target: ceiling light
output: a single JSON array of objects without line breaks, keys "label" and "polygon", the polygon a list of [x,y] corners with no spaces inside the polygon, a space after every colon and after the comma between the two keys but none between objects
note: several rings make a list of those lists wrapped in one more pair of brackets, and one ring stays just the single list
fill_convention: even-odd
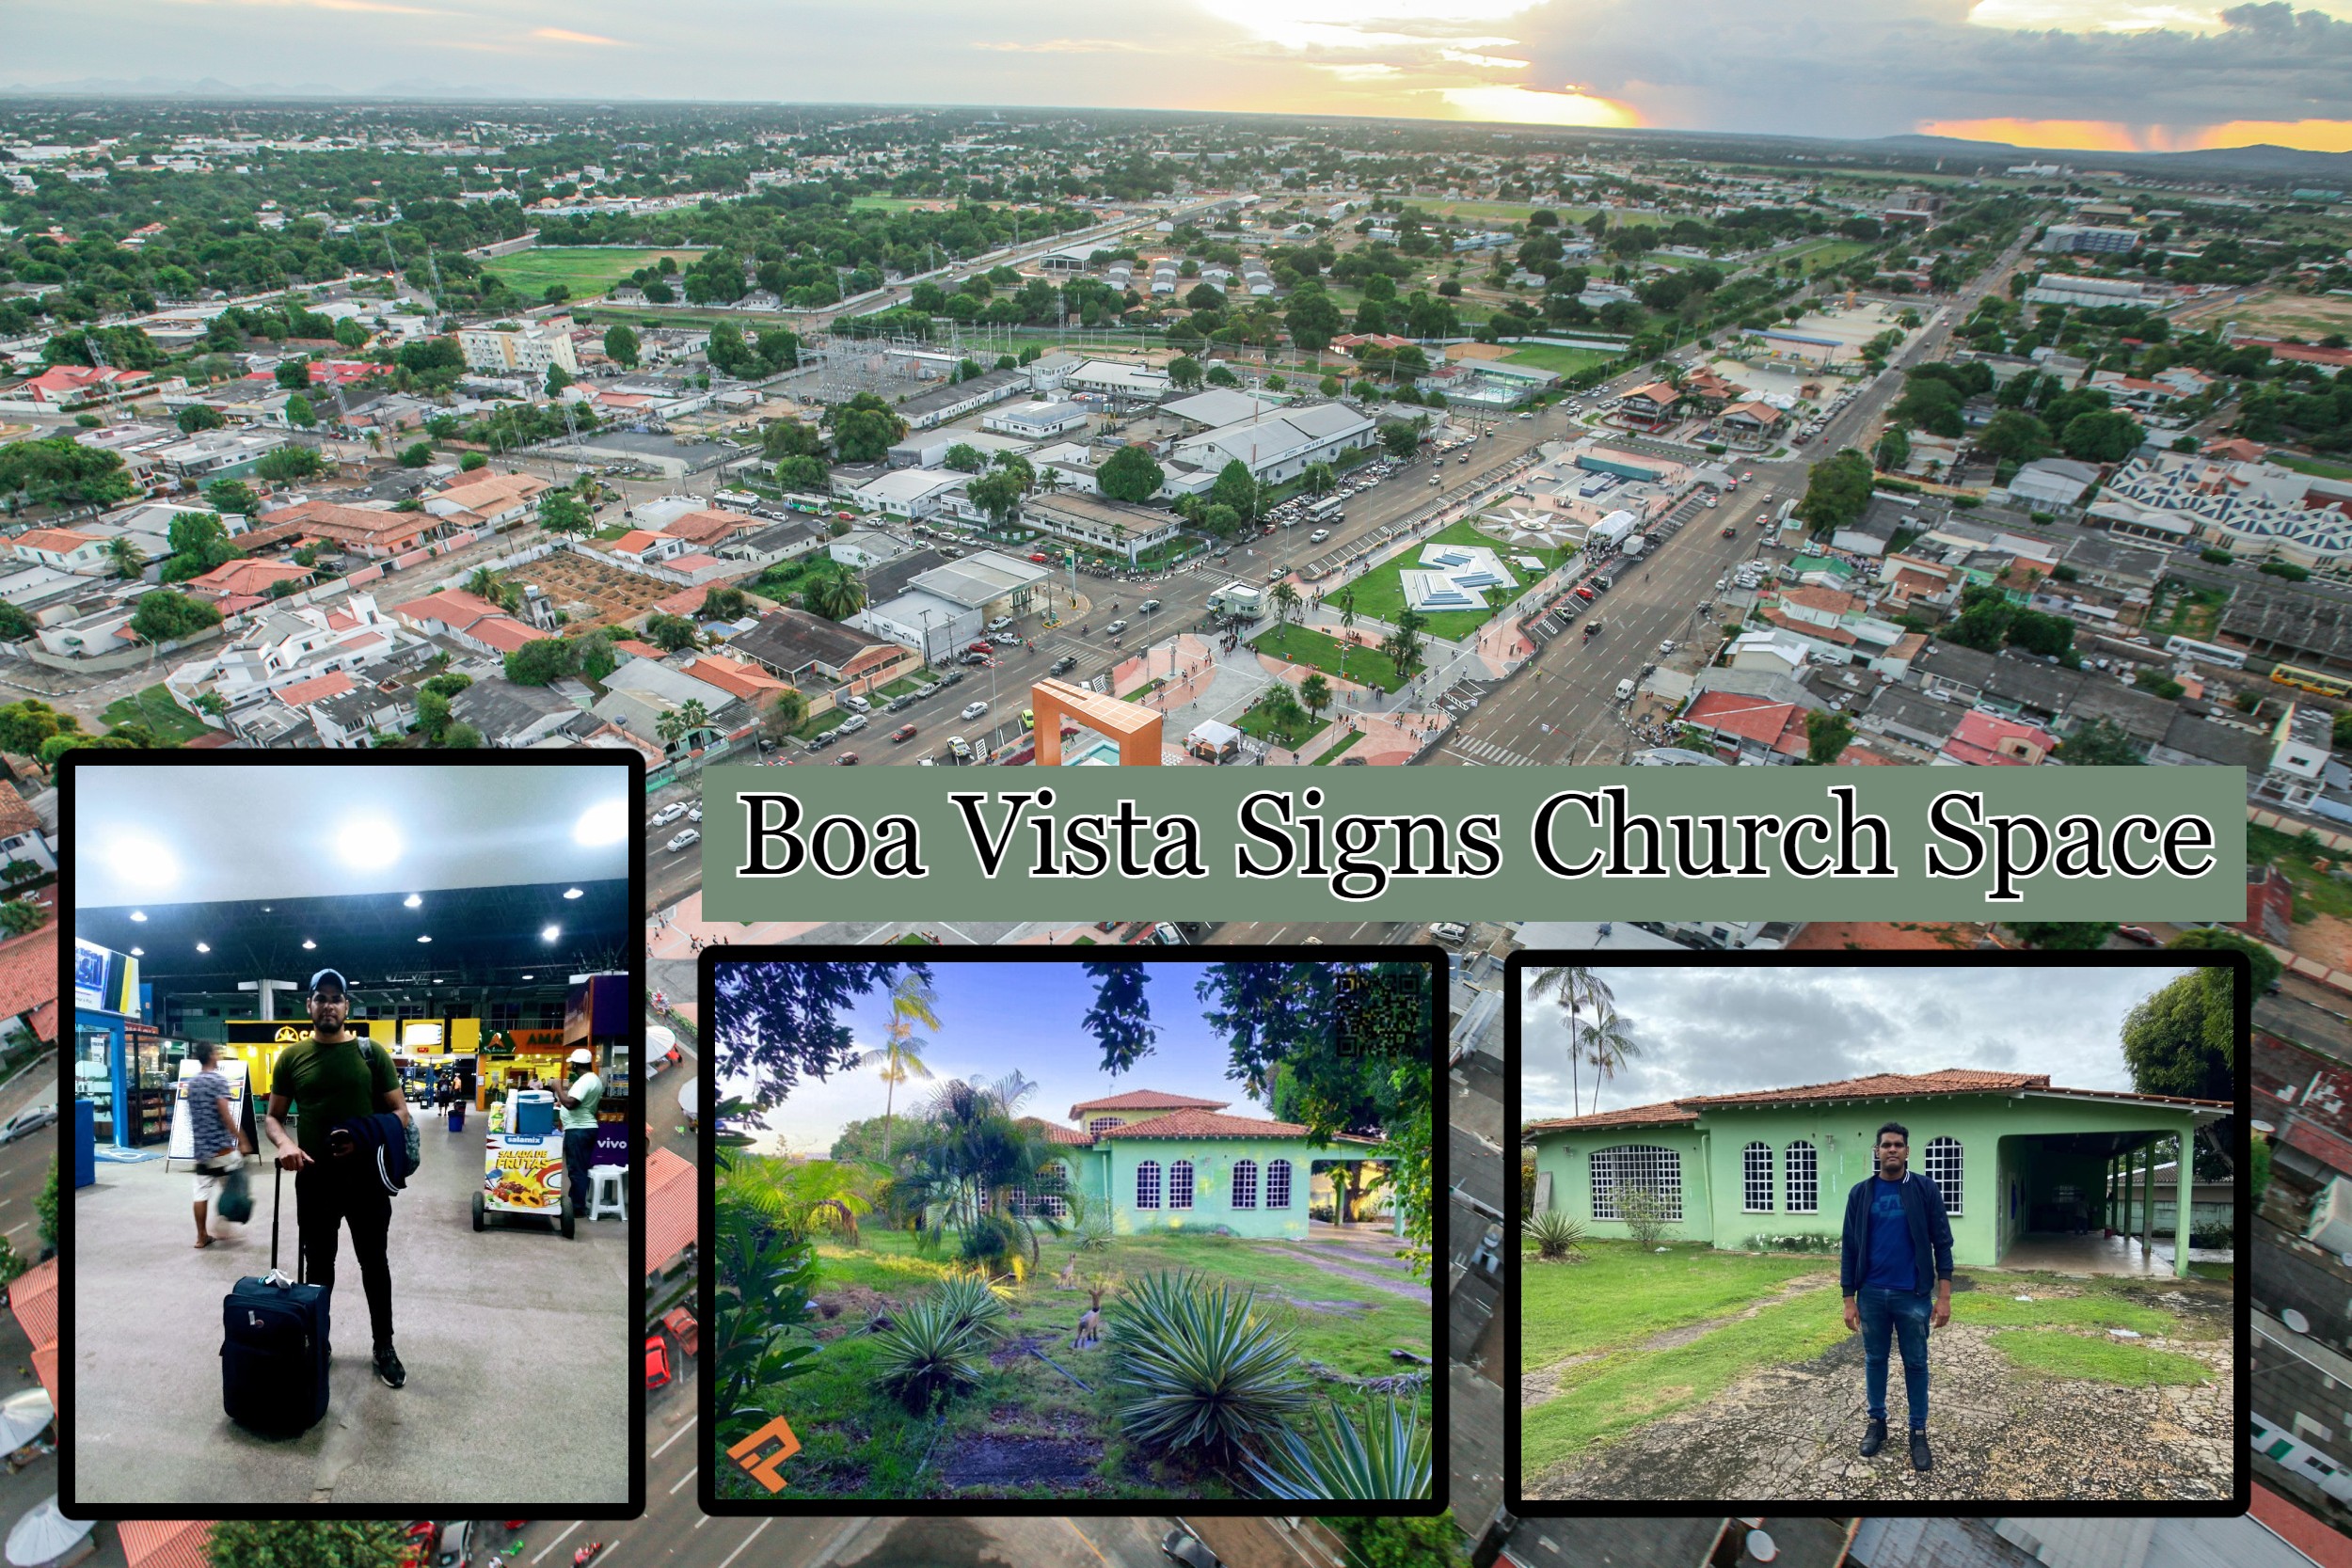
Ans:
[{"label": "ceiling light", "polygon": [[135,945],[130,950],[131,956],[137,957],[144,957],[143,948]]},{"label": "ceiling light", "polygon": [[550,924],[543,928],[541,934],[542,940],[550,942],[555,941],[561,936],[561,931],[558,926]]},{"label": "ceiling light", "polygon": [[143,923],[149,918],[143,911],[133,911],[129,917],[133,922]]},{"label": "ceiling light", "polygon": [[433,940],[430,935],[420,934],[416,940],[421,943],[429,943]]},{"label": "ceiling light", "polygon": [[577,887],[573,887],[566,890],[563,895],[566,900],[577,899],[583,896],[583,890]]},{"label": "ceiling light", "polygon": [[211,950],[208,943],[200,941],[196,943],[196,948],[199,953],[209,954]]},{"label": "ceiling light", "polygon": [[525,974],[520,976],[522,980],[530,980],[535,978],[534,974]]},{"label": "ceiling light", "polygon": [[576,824],[574,834],[576,842],[586,847],[622,843],[628,836],[629,820],[625,801],[617,798],[592,806],[582,813]]},{"label": "ceiling light", "polygon": [[380,870],[395,863],[401,856],[404,847],[400,834],[388,820],[378,817],[362,817],[346,821],[337,835],[336,847],[346,863],[360,870]]},{"label": "ceiling light", "polygon": [[421,898],[420,895],[413,893],[405,897],[404,903],[405,907],[412,909],[421,907]]},{"label": "ceiling light", "polygon": [[314,940],[309,939],[305,939],[301,944],[304,950],[314,950],[316,946]]},{"label": "ceiling light", "polygon": [[138,887],[160,891],[171,887],[180,879],[180,866],[177,857],[160,842],[150,838],[132,836],[114,841],[108,847],[106,858],[116,876],[123,881]]}]

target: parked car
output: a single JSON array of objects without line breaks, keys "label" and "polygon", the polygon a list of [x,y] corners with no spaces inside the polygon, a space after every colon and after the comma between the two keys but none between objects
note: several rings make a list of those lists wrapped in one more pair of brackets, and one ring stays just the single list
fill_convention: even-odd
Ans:
[{"label": "parked car", "polygon": [[699,824],[703,817],[703,808],[698,804],[690,806],[687,816],[687,820],[691,823]]},{"label": "parked car", "polygon": [[24,1136],[56,1125],[58,1119],[58,1110],[55,1103],[26,1106],[10,1117],[5,1125],[0,1125],[0,1145],[11,1143]]},{"label": "parked car", "polygon": [[1429,927],[1431,936],[1440,942],[1458,943],[1467,938],[1468,927],[1462,923],[1439,922]]},{"label": "parked car", "polygon": [[1221,1561],[1199,1538],[1183,1529],[1170,1530],[1160,1544],[1165,1556],[1185,1568],[1223,1568]]},{"label": "parked car", "polygon": [[984,629],[993,634],[1009,630],[1013,625],[1012,617],[1001,616],[989,622]]},{"label": "parked car", "polygon": [[865,727],[870,721],[863,715],[853,713],[835,727],[836,733],[843,734],[853,733]]},{"label": "parked car", "polygon": [[1670,655],[1674,652],[1677,645],[1674,641],[1670,640],[1662,640],[1659,645],[1659,652],[1661,657]]},{"label": "parked car", "polygon": [[967,762],[971,760],[972,752],[967,742],[961,736],[950,736],[947,745],[950,755],[958,762]]},{"label": "parked car", "polygon": [[892,733],[891,739],[894,743],[901,743],[913,737],[917,732],[917,725],[912,722],[902,725]]},{"label": "parked car", "polygon": [[983,700],[977,700],[965,705],[961,714],[961,718],[968,721],[984,715],[989,710],[989,704]]},{"label": "parked car", "polygon": [[842,705],[850,708],[854,712],[862,714],[869,712],[871,707],[869,700],[864,696],[852,693],[844,695],[840,700]]},{"label": "parked car", "polygon": [[471,1521],[450,1521],[437,1526],[436,1549],[432,1560],[437,1568],[471,1568]]},{"label": "parked car", "polygon": [[665,1339],[660,1333],[647,1336],[644,1341],[644,1386],[648,1392],[666,1386],[673,1379],[671,1355]]},{"label": "parked car", "polygon": [[[2125,940],[2138,945],[2153,947],[2161,945],[2160,938],[2145,927],[2134,925],[2119,926],[2117,934]],[[8,1136],[13,1136],[13,1132],[0,1135],[0,1142],[5,1142]]]},{"label": "parked car", "polygon": [[656,813],[650,820],[650,826],[660,827],[685,816],[689,808],[686,802],[674,802]]},{"label": "parked car", "polygon": [[941,673],[939,685],[944,688],[949,688],[961,682],[965,677],[961,669],[949,669]]},{"label": "parked car", "polygon": [[700,841],[701,835],[698,829],[690,828],[681,832],[670,839],[665,847],[667,850],[673,852],[688,847]]}]

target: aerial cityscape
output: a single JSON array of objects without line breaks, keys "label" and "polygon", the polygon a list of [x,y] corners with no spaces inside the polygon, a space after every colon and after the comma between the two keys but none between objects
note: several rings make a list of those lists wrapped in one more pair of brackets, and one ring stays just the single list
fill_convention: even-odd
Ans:
[{"label": "aerial cityscape", "polygon": [[[609,750],[643,757],[648,1265],[660,1272],[644,1514],[424,1528],[408,1554],[561,1563],[2352,1564],[2352,17],[2281,5],[1711,5],[1662,19],[1603,0],[1215,1],[1130,14],[789,8],[792,23],[586,5],[27,3],[0,71],[0,1120],[57,1101],[58,767],[77,749]],[[2203,1292],[2252,1301],[2253,1513],[2236,1521],[1870,1516],[1920,1489],[1897,1447],[1841,1516],[1518,1518],[1510,1344],[1525,1279],[1507,1236],[1559,1134],[1506,1126],[1506,1085],[1586,1062],[1510,1049],[1517,953],[2105,952],[2231,947],[2254,967],[2252,1168],[2199,1159],[2192,1215],[2250,1213],[2250,1258],[2199,1244]],[[699,993],[706,947],[796,943],[1033,946],[1165,959],[1285,942],[1441,949],[1448,976],[1444,1191],[1417,1307],[1388,1279],[1392,1258],[1309,1288],[1311,1264],[1254,1281],[1341,1377],[1371,1381],[1388,1341],[1344,1330],[1435,1311],[1448,1343],[1438,1517],[1191,1517],[1258,1489],[1245,1461],[1124,1465],[1117,1414],[1032,1355],[1134,1278],[1227,1237],[1122,1236],[1138,1266],[1103,1268],[1041,1220],[1066,1196],[978,1177],[1019,1218],[1016,1331],[945,1358],[1029,1409],[922,1381],[866,1386],[883,1335],[946,1314],[944,1264],[863,1213],[818,1243],[819,1372],[856,1417],[808,1433],[794,1488],[845,1516],[791,1524],[704,1514],[700,1498],[755,1503],[751,1465],[697,1432],[696,1267],[714,999]],[[1471,919],[738,923],[706,917],[700,853],[706,769],[788,767],[2085,766],[2245,770],[2244,920],[2217,924]],[[730,1180],[755,1205],[837,1202],[871,1120],[1011,1126],[1135,1180],[1079,1111],[1127,1094],[1289,1126],[1286,1107],[1169,1051],[1064,1088],[1034,1056],[888,1061],[771,1106],[756,1164]],[[246,1568],[250,1525],[100,1523],[100,1563]],[[57,1398],[54,1262],[34,1263],[1,1391]],[[1074,1516],[850,1518],[857,1505],[1025,1488]],[[1599,1114],[1854,1076],[1758,1069],[1732,1084],[1609,1082]],[[24,1260],[46,1163],[0,1143]],[[2180,1215],[2177,1168],[2144,1160],[2132,1224]],[[516,1017],[561,1017],[561,975],[510,976]],[[58,1488],[35,1453],[0,1501],[11,1522]],[[1327,1152],[1292,1160],[1300,1218],[1332,1198]],[[408,966],[420,985],[481,983],[455,943]]]}]

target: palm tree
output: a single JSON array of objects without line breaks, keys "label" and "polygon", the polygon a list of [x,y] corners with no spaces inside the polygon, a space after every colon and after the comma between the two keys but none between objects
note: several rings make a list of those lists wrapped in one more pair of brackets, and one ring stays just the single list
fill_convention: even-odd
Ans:
[{"label": "palm tree", "polygon": [[1420,631],[1426,624],[1426,618],[1417,611],[1406,610],[1400,614],[1393,630],[1381,643],[1382,650],[1391,657],[1396,673],[1400,678],[1406,674],[1422,646]]},{"label": "palm tree", "polygon": [[852,1069],[871,1066],[879,1067],[886,1086],[884,1162],[890,1161],[895,1136],[895,1090],[898,1084],[913,1078],[929,1082],[934,1075],[909,1042],[917,1022],[936,1033],[940,1025],[934,1010],[936,999],[930,983],[913,972],[902,975],[893,988],[887,1045],[867,1050],[847,1065]]},{"label": "palm tree", "polygon": [[[1351,587],[1342,591],[1333,601],[1339,609],[1341,625],[1344,633],[1351,633],[1357,618],[1355,590]],[[1343,636],[1340,655],[1342,678],[1346,678],[1345,665],[1347,651],[1352,642],[1352,637]]]},{"label": "palm tree", "polygon": [[1606,1011],[1613,1018],[1613,993],[1608,983],[1590,968],[1567,966],[1547,966],[1534,969],[1528,984],[1527,998],[1530,1003],[1550,997],[1568,1013],[1569,1056],[1572,1077],[1571,1115],[1576,1114],[1581,1096],[1576,1071],[1583,1056],[1581,1012],[1589,1007],[1596,1017]]},{"label": "palm tree", "polygon": [[1286,626],[1291,615],[1302,602],[1301,597],[1294,585],[1285,580],[1275,586],[1268,596],[1276,608],[1278,616],[1278,626]]},{"label": "palm tree", "polygon": [[1613,1078],[1615,1070],[1630,1057],[1640,1053],[1642,1046],[1627,1030],[1613,1007],[1603,1001],[1593,1022],[1582,1025],[1578,1037],[1578,1049],[1596,1072],[1595,1095],[1591,1109],[1597,1113],[1600,1083]]},{"label": "palm tree", "polygon": [[1331,705],[1334,695],[1328,680],[1319,671],[1310,674],[1301,682],[1298,690],[1298,699],[1311,714],[1317,716]]},{"label": "palm tree", "polygon": [[991,1267],[1008,1251],[1021,1251],[1033,1264],[1038,1255],[1037,1228],[1059,1234],[1062,1222],[1013,1198],[1017,1192],[1026,1190],[1059,1154],[1037,1122],[1016,1120],[1015,1110],[1038,1086],[1016,1072],[995,1082],[948,1080],[934,1089],[924,1108],[921,1132],[909,1155],[910,1166],[894,1184],[903,1203],[918,1218],[917,1247],[935,1253],[950,1227],[963,1232],[965,1261]]},{"label": "palm tree", "polygon": [[509,585],[504,578],[494,568],[485,565],[475,568],[465,583],[465,591],[494,604],[504,604]]},{"label": "palm tree", "polygon": [[661,712],[657,721],[657,732],[665,748],[675,748],[687,730],[681,714],[676,708]]},{"label": "palm tree", "polygon": [[103,552],[114,568],[116,577],[125,580],[137,578],[147,562],[147,557],[143,549],[127,535],[118,535],[105,546]]},{"label": "palm tree", "polygon": [[710,726],[710,716],[705,705],[698,699],[689,699],[680,705],[675,711],[684,732],[690,736],[707,729]]},{"label": "palm tree", "polygon": [[804,600],[811,612],[837,622],[856,613],[865,605],[865,593],[851,568],[836,562],[829,568],[811,573],[805,580],[803,591]]}]

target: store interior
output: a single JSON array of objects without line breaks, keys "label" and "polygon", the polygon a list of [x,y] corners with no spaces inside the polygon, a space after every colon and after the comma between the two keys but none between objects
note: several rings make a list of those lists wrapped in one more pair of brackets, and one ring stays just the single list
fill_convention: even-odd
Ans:
[{"label": "store interior", "polygon": [[[73,802],[73,1198],[66,1243],[76,1277],[76,1482],[81,1500],[157,1505],[215,1497],[227,1484],[258,1500],[611,1501],[626,1497],[631,1340],[628,1295],[643,1007],[633,955],[628,846],[637,791],[628,766],[520,761],[485,765],[106,766],[77,768]],[[209,1227],[216,1245],[191,1245],[192,1137],[178,1085],[198,1069],[189,1046],[213,1041],[247,1135],[265,1150],[259,1121],[278,1059],[309,1036],[309,977],[331,966],[348,980],[352,1025],[390,1057],[421,1132],[421,1164],[394,1204],[389,1251],[405,1387],[385,1388],[369,1375],[369,1319],[346,1232],[337,1271],[329,1416],[298,1439],[264,1440],[226,1420],[215,1348],[227,1288],[269,1267],[273,1167],[254,1161],[252,1222]],[[586,1212],[572,1206],[528,1093],[575,1077],[568,1054],[585,1047],[604,1085],[593,1165],[613,1171]],[[556,1365],[528,1380],[564,1403],[563,1418],[539,1428],[548,1458],[569,1458],[556,1482],[514,1467],[512,1413],[483,1396],[526,1345],[556,1353]],[[144,1330],[159,1307],[206,1340],[200,1355]],[[284,1189],[280,1266],[294,1270],[295,1193]]]}]

